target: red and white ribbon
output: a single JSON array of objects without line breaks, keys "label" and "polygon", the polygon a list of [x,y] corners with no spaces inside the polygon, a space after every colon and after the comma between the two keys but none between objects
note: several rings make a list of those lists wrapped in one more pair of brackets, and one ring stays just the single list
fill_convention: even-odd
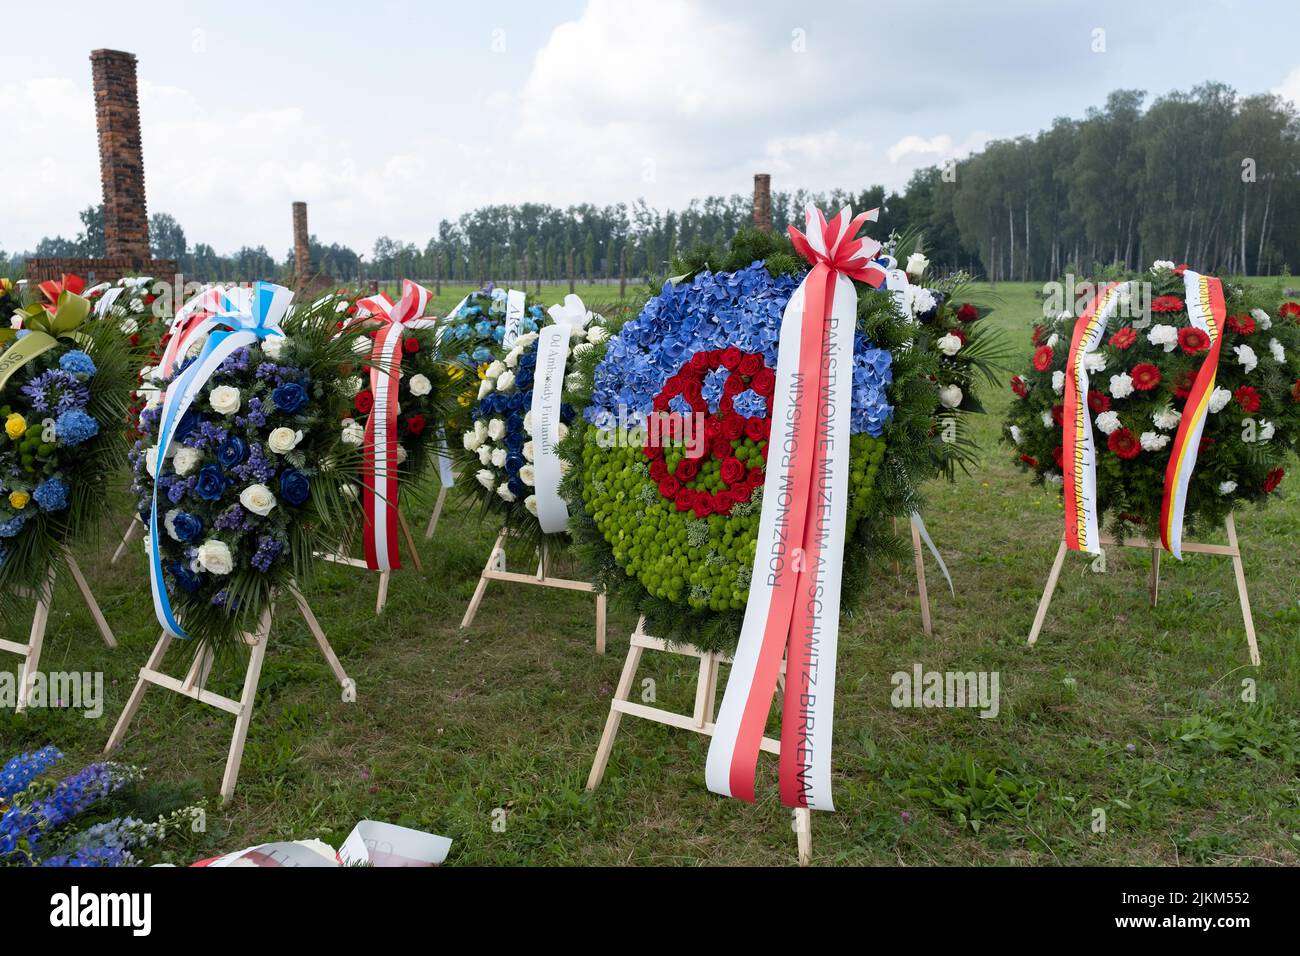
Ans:
[{"label": "red and white ribbon", "polygon": [[715,792],[753,802],[757,758],[784,654],[786,661],[780,768],[781,797],[784,805],[831,811],[830,762],[842,563],[847,509],[853,347],[857,300],[853,279],[878,287],[886,281],[886,269],[873,261],[880,243],[854,235],[866,221],[876,221],[877,209],[854,217],[847,206],[828,223],[819,210],[808,208],[807,236],[790,227],[794,247],[814,265],[791,298],[783,314],[761,516],[748,602],[735,657],[708,754],[705,782]]},{"label": "red and white ribbon", "polygon": [[167,342],[157,369],[163,378],[168,378],[187,353],[192,344],[218,324],[216,318],[226,297],[220,287],[210,286],[200,291],[177,310],[169,329]]},{"label": "red and white ribbon", "polygon": [[363,321],[380,323],[371,352],[370,384],[374,402],[366,423],[363,450],[363,504],[365,515],[364,543],[367,565],[372,570],[400,569],[398,513],[397,432],[398,396],[403,351],[402,342],[405,329],[433,328],[437,321],[435,317],[422,317],[431,295],[429,290],[410,280],[403,280],[403,294],[395,305],[385,293],[358,300],[358,309],[368,312]]}]

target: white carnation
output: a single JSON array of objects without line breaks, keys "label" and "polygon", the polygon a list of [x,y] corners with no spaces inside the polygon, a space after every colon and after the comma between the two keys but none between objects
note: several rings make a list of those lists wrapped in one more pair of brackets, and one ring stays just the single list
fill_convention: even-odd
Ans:
[{"label": "white carnation", "polygon": [[1064,481],[1062,473],[1057,472],[1046,472],[1043,476],[1043,481],[1045,485],[1052,486],[1062,486]]},{"label": "white carnation", "polygon": [[1109,435],[1118,430],[1121,426],[1120,418],[1117,412],[1109,410],[1098,414],[1094,420],[1095,427],[1104,434]]},{"label": "white carnation", "polygon": [[1158,451],[1167,445],[1170,440],[1170,436],[1156,432],[1142,432],[1139,438],[1141,448],[1146,451]]},{"label": "white carnation", "polygon": [[537,332],[531,332],[518,336],[515,342],[515,347],[521,351],[526,350],[531,344],[537,340],[539,336]]},{"label": "white carnation", "polygon": [[1171,352],[1177,347],[1178,341],[1177,329],[1172,325],[1158,324],[1152,327],[1147,335],[1149,343],[1156,346],[1163,346],[1166,352]]},{"label": "white carnation", "polygon": [[282,358],[286,347],[288,343],[288,339],[282,335],[271,336],[261,341],[261,349],[264,355],[273,361],[277,361]]},{"label": "white carnation", "polygon": [[1250,314],[1255,321],[1256,325],[1259,330],[1266,331],[1270,329],[1272,325],[1272,321],[1268,314],[1262,309],[1256,308],[1251,310]]},{"label": "white carnation", "polygon": [[1244,369],[1247,374],[1253,371],[1256,367],[1258,363],[1258,358],[1256,354],[1249,345],[1242,344],[1234,347],[1234,351],[1237,356],[1238,362]]},{"label": "white carnation", "polygon": [[1121,373],[1110,377],[1110,385],[1111,396],[1119,400],[1125,398],[1132,394],[1134,390],[1132,377],[1127,373]]},{"label": "white carnation", "polygon": [[1237,489],[1238,485],[1236,481],[1231,480],[1227,480],[1220,483],[1218,487],[1218,493],[1224,496],[1232,494]]},{"label": "white carnation", "polygon": [[180,513],[178,509],[171,509],[164,516],[164,528],[169,537],[176,541],[181,541],[175,531],[174,524],[175,519]]},{"label": "white carnation", "polygon": [[1065,371],[1057,369],[1053,372],[1052,379],[1052,389],[1057,394],[1062,394],[1065,382]]},{"label": "white carnation", "polygon": [[1155,260],[1149,271],[1154,274],[1163,271],[1171,271],[1177,266],[1172,261],[1166,260]]},{"label": "white carnation", "polygon": [[351,446],[359,446],[364,443],[365,428],[353,419],[347,419],[342,423],[341,436],[341,441],[345,444]]},{"label": "white carnation", "polygon": [[1104,370],[1107,364],[1107,359],[1105,355],[1101,353],[1095,352],[1086,354],[1083,358],[1083,364],[1086,371],[1090,373],[1098,373]]},{"label": "white carnation", "polygon": [[1179,423],[1181,419],[1181,412],[1169,406],[1165,407],[1153,413],[1152,420],[1155,427],[1164,431],[1168,431],[1174,429]]},{"label": "white carnation", "polygon": [[1257,435],[1258,442],[1268,442],[1275,435],[1275,424],[1267,420],[1260,419]]},{"label": "white carnation", "polygon": [[1286,359],[1285,347],[1275,338],[1271,338],[1269,345],[1273,359],[1277,364],[1285,363]]},{"label": "white carnation", "polygon": [[1055,422],[1050,410],[1044,410],[1041,414],[1041,419],[1044,427],[1050,430],[1055,426]]},{"label": "white carnation", "polygon": [[1009,429],[1014,444],[1020,445],[1022,441],[1022,434],[1020,428],[1016,425],[1011,425]]},{"label": "white carnation", "polygon": [[602,343],[607,340],[609,334],[607,329],[599,325],[593,325],[587,329],[586,336],[588,342],[597,345]]},{"label": "white carnation", "polygon": [[1059,341],[1059,335],[1055,333],[1052,333],[1047,340],[1045,344],[1050,348],[1055,348]]},{"label": "white carnation", "polygon": [[916,288],[914,294],[912,302],[912,307],[915,315],[920,316],[932,311],[936,307],[937,302],[932,291],[924,288]]},{"label": "white carnation", "polygon": [[1226,388],[1216,387],[1209,398],[1208,405],[1209,412],[1217,414],[1225,408],[1232,398],[1232,392]]},{"label": "white carnation", "polygon": [[953,384],[939,388],[939,400],[943,406],[954,409],[960,406],[963,398],[963,393],[959,386]]},{"label": "white carnation", "polygon": [[368,354],[372,351],[373,345],[372,339],[367,335],[360,335],[353,339],[351,347],[353,352],[359,355],[364,355]]}]

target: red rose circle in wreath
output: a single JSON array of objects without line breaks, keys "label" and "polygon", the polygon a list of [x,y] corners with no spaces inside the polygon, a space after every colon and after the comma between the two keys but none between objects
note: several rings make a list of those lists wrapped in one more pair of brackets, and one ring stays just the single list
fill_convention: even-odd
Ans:
[{"label": "red rose circle in wreath", "polygon": [[[762,355],[731,348],[696,353],[668,380],[653,401],[653,411],[659,415],[660,428],[649,429],[643,451],[660,494],[682,512],[691,511],[698,518],[728,514],[735,505],[748,501],[764,481],[765,450],[743,461],[736,456],[732,441],[764,442],[770,435],[770,419],[743,415],[734,409],[735,398],[750,389],[768,402],[769,407],[775,388],[775,373],[764,364]],[[704,431],[698,456],[692,457],[689,450],[671,467],[665,457],[665,444],[682,441],[685,435],[685,416],[671,408],[672,399],[680,397],[703,422]],[[706,377],[720,367],[729,371],[717,412],[711,413],[703,393]],[[719,477],[723,486],[719,491],[705,488],[696,483],[706,456],[719,462]]]}]

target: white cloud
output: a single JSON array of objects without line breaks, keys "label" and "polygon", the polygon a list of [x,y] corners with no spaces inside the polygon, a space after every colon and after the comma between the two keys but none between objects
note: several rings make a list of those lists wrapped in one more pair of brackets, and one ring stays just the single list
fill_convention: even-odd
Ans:
[{"label": "white cloud", "polygon": [[1273,88],[1271,92],[1288,99],[1300,107],[1300,64],[1290,70],[1279,86]]}]

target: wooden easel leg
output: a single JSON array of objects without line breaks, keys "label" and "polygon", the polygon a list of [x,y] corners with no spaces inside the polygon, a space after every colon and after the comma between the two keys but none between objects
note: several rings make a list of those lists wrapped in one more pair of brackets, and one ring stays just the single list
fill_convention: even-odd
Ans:
[{"label": "wooden easel leg", "polygon": [[[119,718],[105,747],[105,754],[113,752],[120,746],[148,688],[148,681],[142,676],[139,677],[124,709]],[[143,670],[152,671],[158,670],[172,639],[167,633],[163,631]]]},{"label": "wooden easel leg", "polygon": [[1152,547],[1152,561],[1149,585],[1149,601],[1152,608],[1157,607],[1158,599],[1160,576],[1161,549],[1158,547]]},{"label": "wooden easel leg", "polygon": [[117,643],[99,606],[78,564],[70,551],[65,550],[65,557],[67,565],[77,587],[106,645],[111,649],[116,649]]},{"label": "wooden easel leg", "polygon": [[441,487],[437,497],[434,509],[425,533],[425,540],[430,540],[434,534],[444,506],[448,491],[448,487],[444,485]]},{"label": "wooden easel leg", "polygon": [[470,603],[460,625],[462,629],[469,627],[473,622],[486,590],[489,580],[486,576],[486,572],[504,560],[504,543],[506,536],[506,531],[503,527],[497,538],[484,569]]},{"label": "wooden easel leg", "polygon": [[399,525],[409,554],[417,572],[423,575],[424,571],[421,557],[417,548],[410,528],[405,515],[399,511]]},{"label": "wooden easel leg", "polygon": [[22,713],[29,704],[39,666],[52,601],[55,576],[52,568],[37,598],[27,647],[19,677],[17,700],[15,706],[15,713]]},{"label": "wooden easel leg", "polygon": [[391,576],[391,571],[385,570],[380,572],[375,611],[376,615],[381,614],[386,604],[387,597]]},{"label": "wooden easel leg", "polygon": [[137,515],[132,517],[131,521],[128,525],[119,544],[110,560],[110,565],[115,565],[125,553],[127,549],[138,533],[143,532],[144,527],[142,522]]},{"label": "wooden easel leg", "polygon": [[[900,564],[896,559],[891,562],[891,567],[892,573],[896,576],[900,574]],[[891,516],[891,532],[895,534],[897,533],[897,518]]]},{"label": "wooden easel leg", "polygon": [[1232,550],[1232,559],[1239,597],[1252,665],[1259,667],[1261,662],[1249,599],[1244,571],[1233,515],[1229,513],[1226,518],[1225,523],[1229,546]]},{"label": "wooden easel leg", "polygon": [[925,567],[923,557],[922,545],[919,530],[914,523],[909,522],[913,546],[923,629],[927,636],[933,636],[930,604],[928,598],[928,592]]},{"label": "wooden easel leg", "polygon": [[1067,545],[1063,536],[1037,611],[1027,643],[1031,646],[1035,644],[1037,640],[1045,620],[1046,615],[1059,579],[1067,551]]},{"label": "wooden easel leg", "polygon": [[295,583],[291,583],[288,589],[308,627],[318,644],[331,669],[342,687],[346,690],[350,683],[350,679],[345,671],[312,610],[310,606]]},{"label": "wooden easel leg", "polygon": [[598,656],[604,656],[606,649],[606,642],[607,602],[606,595],[602,592],[596,594],[596,652]]},{"label": "wooden easel leg", "polygon": [[798,864],[801,868],[811,865],[812,840],[811,835],[811,812],[807,807],[794,809],[794,825],[797,837],[798,855]]},{"label": "wooden easel leg", "polygon": [[[622,717],[622,713],[611,706],[604,730],[596,753],[586,786],[587,791],[595,790],[601,782],[605,773]],[[638,623],[614,696],[615,700],[627,701],[630,697],[631,691],[644,649],[636,643],[635,637],[643,633],[644,617]]]},{"label": "wooden easel leg", "polygon": [[236,717],[235,728],[220,791],[223,804],[228,803],[232,796],[236,786],[262,667],[267,647],[271,622],[271,609],[269,605],[263,612],[250,654],[250,659]]}]

